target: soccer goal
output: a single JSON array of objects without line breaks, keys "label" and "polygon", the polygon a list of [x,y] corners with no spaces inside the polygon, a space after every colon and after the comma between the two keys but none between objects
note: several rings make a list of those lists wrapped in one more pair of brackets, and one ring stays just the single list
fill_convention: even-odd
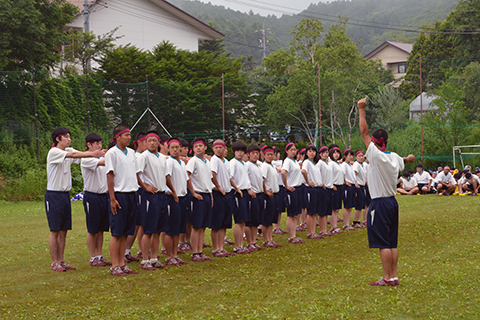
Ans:
[{"label": "soccer goal", "polygon": [[[470,145],[466,146],[454,146],[453,149],[453,164],[456,169],[456,159],[457,151],[459,156],[462,167],[463,168],[464,168],[464,156],[466,156],[465,158],[472,158],[476,156],[480,156],[480,145]],[[463,151],[461,150],[464,149]]]}]

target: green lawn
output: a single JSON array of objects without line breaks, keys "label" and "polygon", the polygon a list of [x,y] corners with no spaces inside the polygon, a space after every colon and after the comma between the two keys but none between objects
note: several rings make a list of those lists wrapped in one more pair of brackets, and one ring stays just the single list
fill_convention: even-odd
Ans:
[{"label": "green lawn", "polygon": [[[48,248],[48,227],[42,202],[0,203],[1,242],[0,316],[6,318],[104,318],[149,319],[153,318],[182,319],[202,318],[223,319],[449,319],[457,318],[474,319],[480,318],[480,292],[478,285],[480,278],[480,216],[479,197],[397,196],[400,205],[399,260],[399,276],[401,283],[399,287],[369,287],[368,282],[378,280],[382,275],[378,251],[368,249],[366,229],[358,230],[321,240],[308,240],[302,245],[287,244],[287,236],[275,236],[275,240],[285,246],[279,249],[266,249],[247,255],[242,255],[151,272],[140,271],[138,275],[123,277],[109,276],[107,268],[94,268],[89,266],[85,224],[82,202],[73,203],[73,229],[67,236],[66,260],[78,270],[59,273],[50,271],[50,258]],[[108,235],[103,248],[108,259]],[[131,263],[130,268],[139,270],[139,263]],[[299,237],[307,238],[303,231]],[[209,256],[212,249],[205,249]]]}]

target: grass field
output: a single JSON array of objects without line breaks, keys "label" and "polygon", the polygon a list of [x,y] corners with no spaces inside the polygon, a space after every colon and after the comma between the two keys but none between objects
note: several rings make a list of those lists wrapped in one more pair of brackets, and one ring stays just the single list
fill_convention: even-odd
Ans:
[{"label": "grass field", "polygon": [[[370,287],[367,282],[381,279],[382,273],[378,251],[368,249],[366,229],[358,230],[321,240],[308,240],[302,245],[287,244],[287,236],[275,236],[275,240],[285,246],[279,249],[266,249],[247,255],[242,255],[151,272],[140,271],[138,275],[123,277],[109,276],[107,268],[89,267],[83,207],[81,202],[73,203],[73,230],[67,234],[66,260],[78,270],[59,273],[50,271],[50,257],[47,243],[49,232],[42,202],[0,203],[1,242],[0,316],[4,318],[78,319],[83,318],[112,318],[139,319],[143,318],[192,319],[424,319],[478,319],[480,315],[480,291],[477,286],[480,279],[480,216],[479,197],[459,197],[413,196],[409,197],[397,197],[400,205],[399,260],[400,287]],[[104,247],[104,253],[108,259],[108,235]],[[140,270],[138,263],[131,263],[130,268]],[[303,231],[299,237],[307,238]],[[209,256],[212,249],[205,249]]]}]

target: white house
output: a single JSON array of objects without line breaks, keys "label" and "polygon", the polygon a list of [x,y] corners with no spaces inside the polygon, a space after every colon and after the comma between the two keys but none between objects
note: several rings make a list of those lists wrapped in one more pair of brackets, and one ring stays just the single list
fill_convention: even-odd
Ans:
[{"label": "white house", "polygon": [[[95,1],[89,0],[90,5],[89,29],[97,35],[103,35],[118,27],[117,36],[124,36],[116,41],[116,45],[123,45],[130,44],[145,50],[150,50],[164,40],[173,43],[177,48],[192,51],[198,51],[198,44],[200,40],[212,40],[223,38],[223,34],[175,6],[164,0],[121,0]],[[67,28],[84,28],[84,13],[79,13],[71,24],[67,25]],[[84,0],[66,0],[83,10]]]},{"label": "white house", "polygon": [[430,110],[436,110],[439,108],[434,104],[434,100],[439,98],[438,96],[432,95],[427,95],[427,93],[423,92],[422,95],[422,101],[420,101],[420,95],[415,98],[410,104],[410,110],[409,112],[410,116],[410,120],[416,121],[420,121],[421,110],[423,109],[423,114],[424,114]]}]

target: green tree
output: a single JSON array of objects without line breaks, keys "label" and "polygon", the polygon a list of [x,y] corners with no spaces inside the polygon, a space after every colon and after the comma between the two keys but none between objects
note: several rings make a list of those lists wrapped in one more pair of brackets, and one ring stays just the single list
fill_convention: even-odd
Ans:
[{"label": "green tree", "polygon": [[0,70],[19,70],[30,69],[34,66],[39,69],[47,69],[53,67],[60,58],[60,53],[59,49],[64,42],[65,38],[64,28],[67,23],[73,21],[75,15],[78,11],[77,7],[68,3],[64,0],[2,0],[0,3]]}]

